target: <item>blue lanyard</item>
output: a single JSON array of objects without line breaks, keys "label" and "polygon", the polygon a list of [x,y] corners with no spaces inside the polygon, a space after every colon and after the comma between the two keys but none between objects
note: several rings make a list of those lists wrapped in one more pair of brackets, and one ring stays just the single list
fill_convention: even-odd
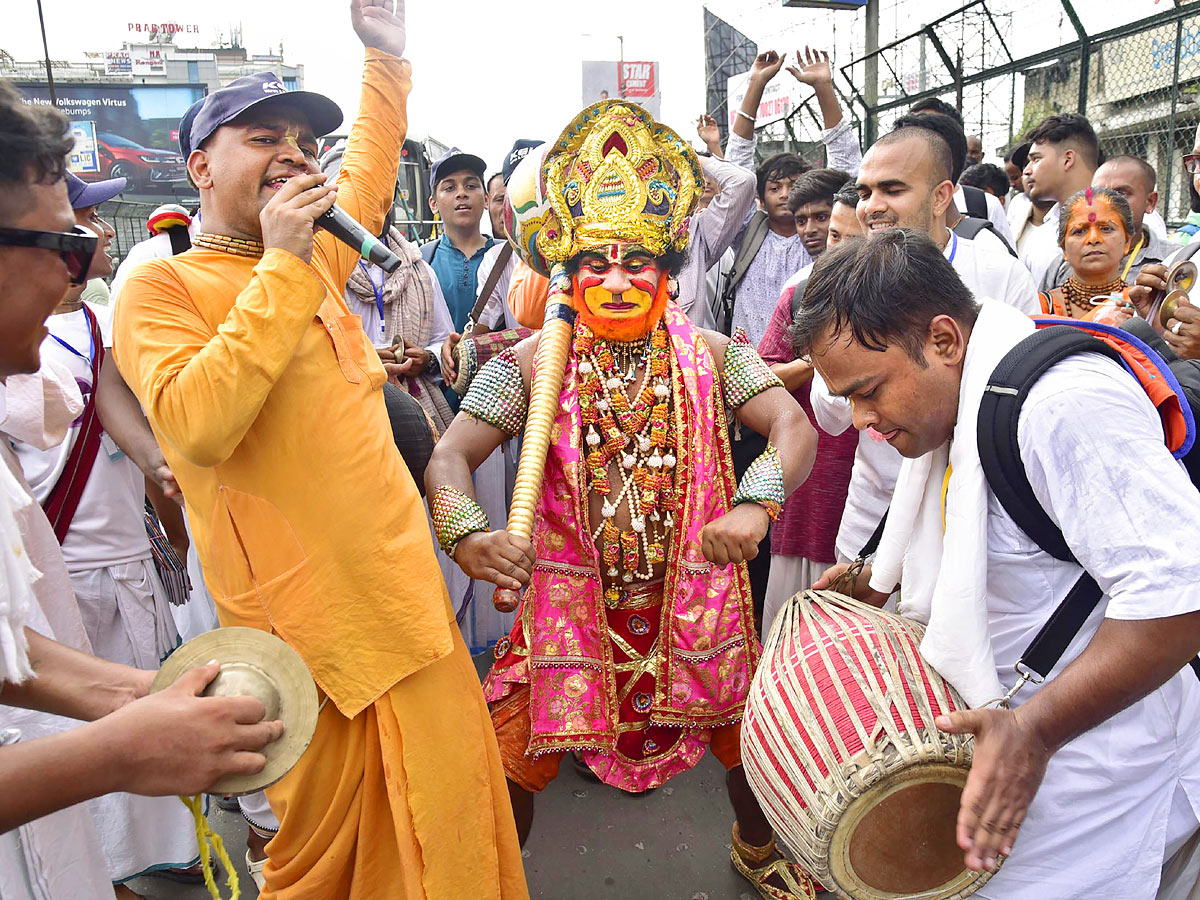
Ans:
[{"label": "blue lanyard", "polygon": [[87,362],[89,369],[93,367],[95,355],[95,345],[93,336],[90,326],[88,329],[89,351],[87,357],[70,344],[56,335],[52,334],[50,336],[60,345],[77,357]]},{"label": "blue lanyard", "polygon": [[358,264],[371,285],[375,298],[376,306],[379,314],[381,339],[386,337],[386,330],[384,306],[383,293],[383,285],[387,275],[385,274],[379,285],[375,283],[364,261],[359,260]]},{"label": "blue lanyard", "polygon": [[956,254],[957,246],[957,235],[952,229],[948,229],[950,234],[950,252],[947,258],[949,263],[953,263]]}]

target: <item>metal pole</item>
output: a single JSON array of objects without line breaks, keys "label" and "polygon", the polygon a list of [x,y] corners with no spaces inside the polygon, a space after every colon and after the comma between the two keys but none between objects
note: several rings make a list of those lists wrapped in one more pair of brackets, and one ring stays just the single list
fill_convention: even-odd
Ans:
[{"label": "metal pole", "polygon": [[1091,40],[1076,12],[1071,0],[1059,0],[1078,35],[1080,43],[1080,76],[1078,102],[1078,113],[1087,116],[1088,87],[1090,72]]},{"label": "metal pole", "polygon": [[1177,110],[1180,93],[1179,84],[1183,20],[1179,19],[1176,23],[1170,117],[1166,153],[1167,163],[1164,184],[1164,219],[1170,219],[1172,214],[1173,174],[1175,148],[1176,144]]},{"label": "metal pole", "polygon": [[619,54],[620,59],[618,73],[618,82],[619,92],[621,99],[626,99],[626,93],[623,64],[624,59],[623,42],[623,35],[617,35],[620,47]]},{"label": "metal pole", "polygon": [[44,51],[44,58],[46,71],[48,82],[48,89],[52,107],[56,107],[56,95],[51,63],[49,55],[47,39],[41,0],[37,0],[37,5]]},{"label": "metal pole", "polygon": [[865,124],[865,146],[870,146],[875,140],[878,126],[875,109],[878,102],[878,58],[876,54],[879,48],[879,0],[867,0],[865,11],[865,31],[864,54],[866,58],[864,67],[865,73],[863,91],[867,114]]}]

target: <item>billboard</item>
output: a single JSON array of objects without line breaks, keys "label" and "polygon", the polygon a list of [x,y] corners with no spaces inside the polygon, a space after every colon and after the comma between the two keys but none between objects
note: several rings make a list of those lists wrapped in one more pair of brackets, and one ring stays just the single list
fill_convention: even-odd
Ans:
[{"label": "billboard", "polygon": [[[755,128],[786,118],[800,105],[804,98],[804,86],[794,78],[789,76],[773,79],[764,89],[756,117]],[[728,103],[726,124],[730,129],[745,96],[749,77],[749,70],[727,79],[727,93]]]},{"label": "billboard", "polygon": [[639,61],[583,61],[582,66],[582,103],[586,106],[603,99],[619,99],[623,97],[644,107],[656,119],[660,118],[661,92],[659,82],[659,67],[657,62]]},{"label": "billboard", "polygon": [[[190,104],[204,95],[204,87],[194,85],[72,84],[56,83],[56,104],[70,122],[76,144],[71,153],[73,170],[87,181],[125,176],[130,182],[129,192],[157,192],[186,182],[186,170],[177,146],[177,132],[179,120]],[[17,83],[25,102],[31,105],[51,105],[46,83]]]},{"label": "billboard", "polygon": [[88,174],[96,175],[100,172],[95,122],[91,121],[71,121],[70,126],[70,134],[75,143],[68,156],[68,168],[72,173],[81,176]]}]

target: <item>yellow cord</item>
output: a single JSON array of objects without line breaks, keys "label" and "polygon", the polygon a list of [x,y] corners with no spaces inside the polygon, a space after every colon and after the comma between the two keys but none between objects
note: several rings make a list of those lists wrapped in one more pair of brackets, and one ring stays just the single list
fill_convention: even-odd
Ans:
[{"label": "yellow cord", "polygon": [[1125,281],[1136,257],[1140,251],[1145,241],[1145,233],[1143,232],[1134,248],[1129,255],[1128,260],[1121,274],[1121,280]]},{"label": "yellow cord", "polygon": [[181,802],[192,812],[200,855],[204,882],[213,900],[221,900],[220,891],[214,879],[211,857],[214,853],[227,872],[226,883],[231,892],[230,900],[240,900],[240,887],[237,873],[224,846],[221,836],[213,831],[204,815],[202,797],[198,795],[191,797],[180,797]]}]

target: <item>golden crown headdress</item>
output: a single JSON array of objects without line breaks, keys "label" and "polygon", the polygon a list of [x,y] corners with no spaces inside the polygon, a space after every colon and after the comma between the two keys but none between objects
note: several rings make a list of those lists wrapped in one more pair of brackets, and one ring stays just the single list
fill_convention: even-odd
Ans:
[{"label": "golden crown headdress", "polygon": [[605,100],[585,108],[547,150],[542,169],[545,198],[549,206],[536,236],[536,248],[549,264],[565,261],[583,251],[617,241],[637,242],[656,255],[687,248],[689,220],[702,189],[703,178],[695,151],[672,130],[657,122],[642,108],[621,100]]}]

